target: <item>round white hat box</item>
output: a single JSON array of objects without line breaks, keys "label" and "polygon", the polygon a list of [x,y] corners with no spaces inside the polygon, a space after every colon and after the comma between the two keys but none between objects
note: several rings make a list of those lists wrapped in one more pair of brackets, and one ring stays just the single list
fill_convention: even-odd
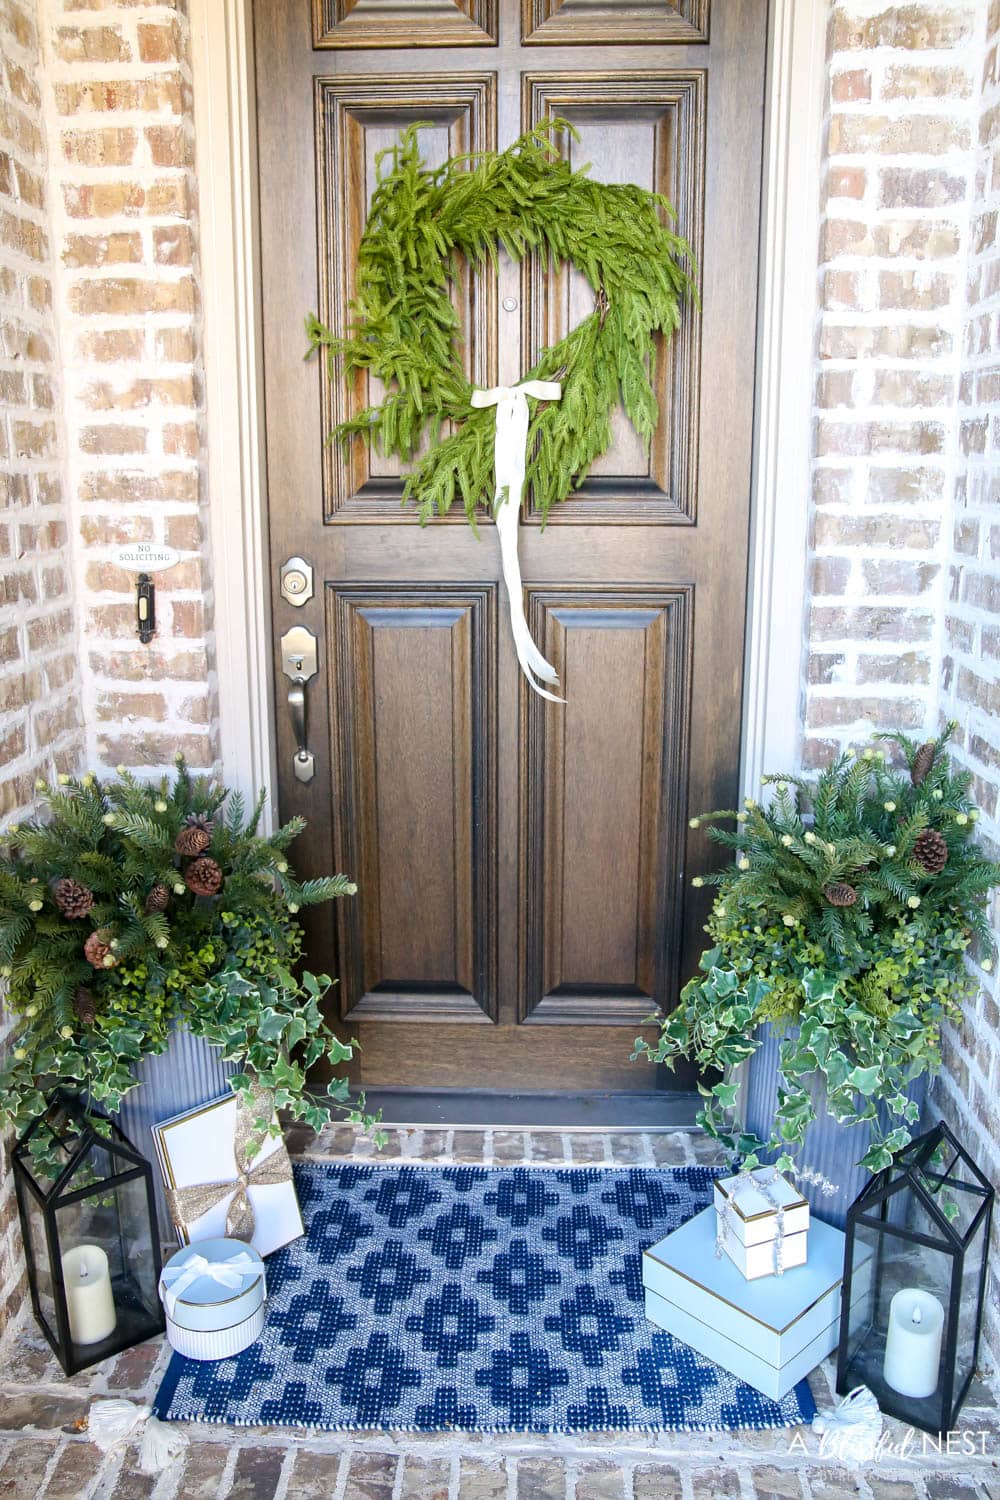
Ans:
[{"label": "round white hat box", "polygon": [[235,1239],[216,1238],[187,1245],[170,1258],[161,1275],[159,1291],[165,1308],[167,1338],[174,1351],[194,1360],[217,1360],[235,1356],[255,1342],[263,1329],[266,1297],[266,1276],[263,1260],[251,1246]]}]

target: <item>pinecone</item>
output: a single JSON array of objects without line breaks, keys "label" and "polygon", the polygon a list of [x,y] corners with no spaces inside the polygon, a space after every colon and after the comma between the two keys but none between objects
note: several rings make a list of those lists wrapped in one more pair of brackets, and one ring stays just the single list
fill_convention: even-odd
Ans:
[{"label": "pinecone", "polygon": [[857,899],[857,891],[847,883],[837,882],[824,886],[824,895],[831,905],[841,908],[853,907]]},{"label": "pinecone", "polygon": [[936,747],[934,741],[929,741],[920,746],[914,756],[910,772],[911,783],[915,786],[919,786],[925,779],[932,767],[936,752]]},{"label": "pinecone", "polygon": [[97,1007],[93,994],[85,986],[81,986],[76,989],[73,1001],[73,1008],[76,1015],[81,1024],[88,1027],[93,1026],[97,1017]]},{"label": "pinecone", "polygon": [[211,839],[209,831],[197,825],[187,825],[179,831],[175,841],[175,849],[181,856],[194,857],[202,854],[209,846]]},{"label": "pinecone", "polygon": [[167,887],[158,883],[153,886],[145,899],[144,906],[146,914],[159,913],[167,909],[170,899],[170,893]]},{"label": "pinecone", "polygon": [[929,874],[937,874],[943,869],[948,859],[948,847],[944,838],[937,830],[927,828],[916,837],[913,848],[913,856]]},{"label": "pinecone", "polygon": [[205,813],[191,813],[185,816],[184,823],[186,827],[197,827],[211,836],[215,826],[213,818]]},{"label": "pinecone", "polygon": [[215,859],[204,856],[193,860],[184,873],[184,879],[190,890],[201,896],[213,896],[220,890],[223,882],[223,871]]},{"label": "pinecone", "polygon": [[110,947],[110,935],[107,929],[99,929],[94,931],[89,935],[84,944],[84,954],[91,966],[97,969],[115,967],[117,960]]},{"label": "pinecone", "polygon": [[56,881],[53,890],[53,898],[63,915],[70,919],[79,919],[87,915],[93,906],[94,897],[90,889],[71,877],[66,877]]}]

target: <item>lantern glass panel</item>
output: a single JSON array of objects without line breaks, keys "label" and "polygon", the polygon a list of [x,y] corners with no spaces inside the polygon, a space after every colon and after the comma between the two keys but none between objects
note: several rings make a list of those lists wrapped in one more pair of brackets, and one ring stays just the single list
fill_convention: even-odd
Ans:
[{"label": "lantern glass panel", "polygon": [[876,1231],[863,1224],[858,1224],[854,1235],[851,1284],[851,1302],[848,1320],[848,1349],[850,1358],[859,1357],[863,1346],[874,1328],[879,1328],[875,1271],[878,1246],[878,1236]]},{"label": "lantern glass panel", "polygon": [[96,1184],[93,1192],[84,1198],[56,1204],[56,1217],[58,1240],[68,1298],[76,1286],[72,1272],[81,1267],[86,1272],[89,1251],[96,1249],[105,1256],[115,1314],[115,1339],[140,1337],[150,1318],[157,1315],[156,1275],[145,1181],[141,1176],[125,1182]]},{"label": "lantern glass panel", "polygon": [[944,1139],[924,1164],[916,1166],[913,1171],[914,1178],[945,1218],[953,1232],[962,1240],[966,1238],[982,1205],[985,1194],[978,1175],[949,1144]]},{"label": "lantern glass panel", "polygon": [[54,1283],[45,1228],[45,1220],[42,1208],[30,1192],[23,1192],[22,1197],[23,1208],[22,1223],[25,1240],[26,1257],[34,1269],[33,1285],[37,1298],[37,1310],[40,1317],[44,1319],[53,1340],[57,1338],[57,1321],[56,1317]]},{"label": "lantern glass panel", "polygon": [[[865,1384],[873,1391],[883,1408],[930,1430],[942,1430],[949,1424],[942,1403],[948,1398],[943,1372],[948,1339],[954,1255],[942,1245],[921,1244],[912,1237],[914,1229],[923,1234],[932,1230],[924,1209],[905,1191],[889,1201],[889,1212],[880,1229],[859,1223],[855,1227],[855,1276],[858,1272],[860,1247],[873,1252],[872,1281],[867,1318],[858,1321],[849,1349],[849,1385]],[[890,1340],[890,1323],[901,1324],[905,1339],[918,1300],[923,1305],[918,1321],[929,1330],[932,1323],[940,1323],[940,1338],[928,1331],[914,1351],[901,1344],[897,1334]]]}]

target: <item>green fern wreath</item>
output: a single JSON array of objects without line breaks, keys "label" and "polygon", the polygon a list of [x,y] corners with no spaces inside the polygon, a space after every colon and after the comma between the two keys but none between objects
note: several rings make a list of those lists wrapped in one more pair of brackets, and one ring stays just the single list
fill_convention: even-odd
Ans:
[{"label": "green fern wreath", "polygon": [[[620,401],[639,436],[648,444],[660,415],[652,381],[656,334],[676,330],[684,297],[695,294],[690,246],[667,227],[674,213],[666,198],[633,185],[598,183],[560,158],[551,135],[574,130],[565,120],[551,119],[524,135],[504,152],[470,152],[431,170],[421,159],[416,124],[376,160],[378,180],[358,257],[358,290],[348,335],[338,338],[312,314],[305,320],[310,353],[326,348],[332,380],[363,369],[380,378],[389,392],[380,406],[370,406],[334,429],[331,440],[365,436],[383,452],[409,462],[427,434],[433,444],[406,479],[402,502],[417,501],[421,523],[448,511],[458,495],[474,527],[476,506],[492,498],[495,411],[470,409],[472,390],[461,365],[459,323],[450,292],[461,264],[494,265],[501,246],[517,262],[533,251],[552,263],[570,262],[585,276],[595,296],[595,310],[562,340],[543,350],[535,367],[520,378],[562,382],[562,401],[535,406],[528,435],[534,502],[543,515],[583,482],[594,460],[611,445],[611,416]],[[438,441],[446,421],[457,429]],[[384,157],[391,158],[391,170],[381,175]]]}]

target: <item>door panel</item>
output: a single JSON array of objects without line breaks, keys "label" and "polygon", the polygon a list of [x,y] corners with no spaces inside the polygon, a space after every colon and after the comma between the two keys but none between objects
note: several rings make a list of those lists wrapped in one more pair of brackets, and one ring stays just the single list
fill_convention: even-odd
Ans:
[{"label": "door panel", "polygon": [[661,44],[703,42],[708,40],[709,0],[536,0],[535,0],[522,0],[523,39],[527,44],[559,46],[573,44],[623,45],[632,43]]},{"label": "door panel", "polygon": [[[426,160],[435,167],[452,155],[495,147],[495,74],[451,74],[321,78],[316,82],[316,110],[319,223],[319,316],[328,327],[345,331],[356,290],[357,254],[376,181],[376,154],[390,147],[409,124],[425,123],[420,139]],[[403,484],[397,459],[380,455],[359,436],[348,446],[327,443],[324,453],[323,477],[326,519],[416,522],[414,511],[400,507]],[[465,371],[474,384],[490,384],[495,373],[496,301],[492,280],[484,284],[466,273],[455,293],[462,324]],[[342,379],[330,380],[325,360],[320,371],[324,431],[382,399],[382,385],[366,372],[356,372],[350,390]],[[465,523],[460,509],[451,519]]]},{"label": "door panel", "polygon": [[652,593],[642,589],[530,589],[528,615],[534,638],[559,672],[568,703],[559,717],[546,715],[543,701],[531,695],[527,704],[527,751],[522,760],[521,800],[527,815],[522,929],[526,966],[523,987],[523,1016],[531,1022],[640,1025],[671,986],[665,965],[676,960],[674,870],[680,845],[679,813],[686,797],[691,591]]},{"label": "door panel", "polygon": [[[633,1036],[653,1009],[670,1009],[699,955],[708,894],[690,888],[705,846],[687,850],[687,817],[737,796],[747,553],[766,0],[730,0],[713,8],[710,37],[707,0],[415,0],[316,0],[255,0],[262,235],[261,256],[272,578],[289,555],[303,555],[315,569],[315,596],[295,610],[274,590],[275,637],[302,623],[318,637],[320,670],[307,688],[317,776],[306,786],[294,779],[291,727],[280,707],[288,685],[276,666],[281,812],[309,819],[298,862],[306,875],[341,868],[358,879],[358,896],[307,918],[309,964],[339,976],[334,1021],[362,1043],[357,1076],[364,1085],[582,1091],[686,1087],[690,1076],[629,1063]],[[303,362],[302,316],[313,308],[338,332],[345,327],[378,152],[409,122],[428,121],[423,150],[434,164],[453,152],[510,144],[522,128],[555,113],[569,117],[582,137],[565,148],[604,181],[633,181],[668,195],[698,256],[701,310],[691,306],[655,364],[662,419],[647,454],[619,414],[612,445],[582,489],[555,507],[544,530],[528,496],[519,542],[528,616],[540,646],[562,670],[568,703],[547,705],[525,687],[510,640],[496,538],[487,512],[475,537],[460,510],[421,529],[399,503],[404,475],[396,461],[324,442],[334,423],[380,395],[361,378],[347,391],[316,362]],[[516,383],[546,345],[592,309],[591,295],[574,271],[500,259],[496,273],[455,278],[466,370],[475,384]]]},{"label": "door panel", "polygon": [[390,48],[468,46],[492,46],[497,40],[496,22],[497,0],[314,0],[314,48]]},{"label": "door panel", "polygon": [[[706,72],[700,69],[687,74],[674,70],[660,74],[526,74],[522,80],[524,129],[554,115],[568,119],[581,138],[563,142],[564,153],[576,168],[589,164],[593,174],[603,182],[632,182],[667,197],[677,212],[676,230],[690,240],[697,264],[701,265],[706,117]],[[670,340],[658,339],[654,384],[662,417],[648,451],[620,408],[614,419],[612,446],[593,465],[587,480],[557,517],[561,523],[692,521],[696,490],[700,329],[698,308],[687,307],[680,328]],[[591,311],[593,299],[583,275],[567,265],[552,273],[535,258],[525,269],[527,364],[534,364],[542,347],[559,340]],[[527,519],[542,519],[529,500]]]},{"label": "door panel", "polygon": [[354,871],[367,899],[339,904],[340,999],[343,1018],[404,1019],[411,1016],[484,1021],[495,1013],[495,734],[495,587],[436,591],[408,588],[353,589],[329,585],[327,634],[339,670],[331,703],[335,782],[342,789],[336,810],[334,838],[338,866]]}]

